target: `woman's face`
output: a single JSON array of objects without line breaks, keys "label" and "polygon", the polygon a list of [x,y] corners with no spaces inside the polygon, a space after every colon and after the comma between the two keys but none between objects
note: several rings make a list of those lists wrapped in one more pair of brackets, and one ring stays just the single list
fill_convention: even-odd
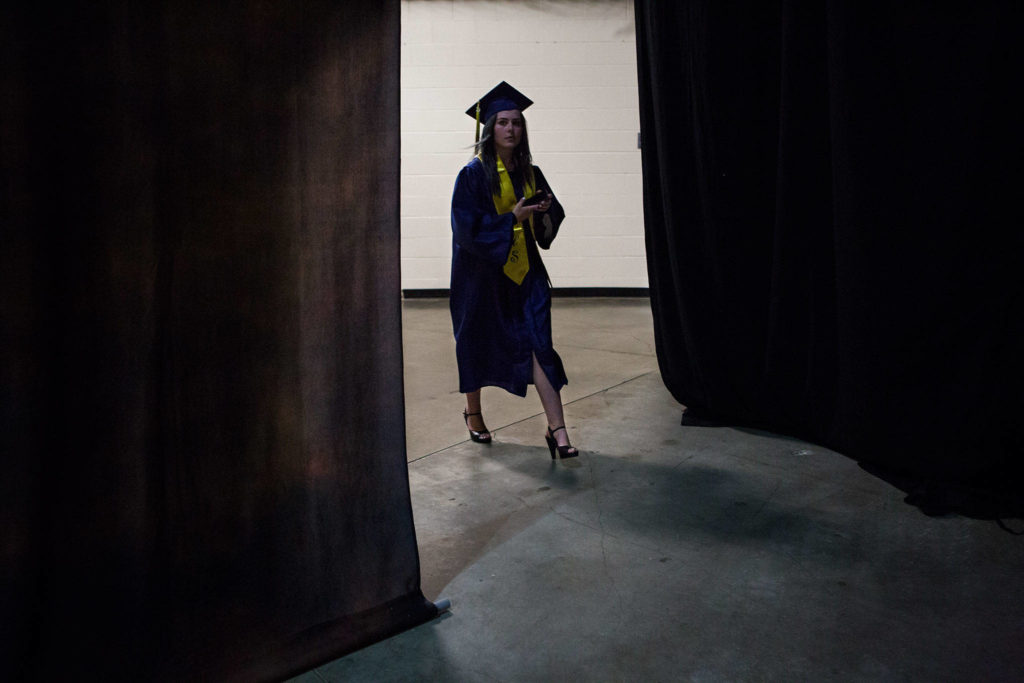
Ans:
[{"label": "woman's face", "polygon": [[508,156],[521,141],[523,130],[523,119],[520,110],[509,110],[497,112],[494,130],[494,137],[496,152],[501,156]]}]

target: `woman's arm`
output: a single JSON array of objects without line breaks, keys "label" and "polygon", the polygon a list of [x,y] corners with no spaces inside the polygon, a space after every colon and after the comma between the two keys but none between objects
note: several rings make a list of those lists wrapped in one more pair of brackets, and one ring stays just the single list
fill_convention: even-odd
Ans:
[{"label": "woman's arm", "polygon": [[533,217],[534,223],[534,237],[541,248],[548,249],[551,245],[565,216],[564,209],[551,189],[539,167],[534,166],[535,184],[538,190],[543,189],[551,199],[551,204],[546,212],[536,212]]},{"label": "woman's arm", "polygon": [[516,220],[513,213],[497,215],[485,175],[479,162],[473,162],[462,169],[457,178],[452,198],[451,223],[455,244],[481,258],[502,266],[506,262],[512,242],[513,230]]}]

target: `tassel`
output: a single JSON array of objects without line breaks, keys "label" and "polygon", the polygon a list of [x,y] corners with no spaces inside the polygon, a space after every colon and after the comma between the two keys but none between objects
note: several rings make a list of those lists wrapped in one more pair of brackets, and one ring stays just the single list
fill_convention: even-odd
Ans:
[{"label": "tassel", "polygon": [[480,138],[480,103],[478,100],[476,107],[476,130],[475,143],[479,144]]}]

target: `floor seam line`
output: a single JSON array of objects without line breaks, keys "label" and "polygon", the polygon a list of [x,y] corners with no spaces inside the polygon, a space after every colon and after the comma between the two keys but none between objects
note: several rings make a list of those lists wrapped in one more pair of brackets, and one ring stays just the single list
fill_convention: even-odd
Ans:
[{"label": "floor seam line", "polygon": [[[575,403],[601,394],[656,372],[656,370],[651,370],[613,385],[599,390],[565,403],[563,403],[563,407],[574,404]],[[470,441],[470,439],[465,439],[448,446],[407,461],[407,465],[448,450],[454,447]],[[501,430],[535,418],[544,414],[543,411],[518,420],[489,431],[492,435]]]},{"label": "floor seam line", "polygon": [[596,347],[568,344],[562,344],[561,347],[604,353],[609,353],[623,355],[627,355],[646,358],[653,358],[657,355],[653,352],[636,352],[605,349]]}]

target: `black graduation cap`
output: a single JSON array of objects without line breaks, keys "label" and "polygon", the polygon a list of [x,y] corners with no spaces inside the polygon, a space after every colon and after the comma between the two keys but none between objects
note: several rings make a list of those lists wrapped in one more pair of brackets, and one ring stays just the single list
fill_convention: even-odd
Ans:
[{"label": "black graduation cap", "polygon": [[523,111],[534,103],[531,100],[506,82],[502,81],[482,97],[467,110],[466,114],[477,121],[477,140],[479,140],[479,129],[481,122],[485,122],[493,115],[500,111],[513,110]]}]

